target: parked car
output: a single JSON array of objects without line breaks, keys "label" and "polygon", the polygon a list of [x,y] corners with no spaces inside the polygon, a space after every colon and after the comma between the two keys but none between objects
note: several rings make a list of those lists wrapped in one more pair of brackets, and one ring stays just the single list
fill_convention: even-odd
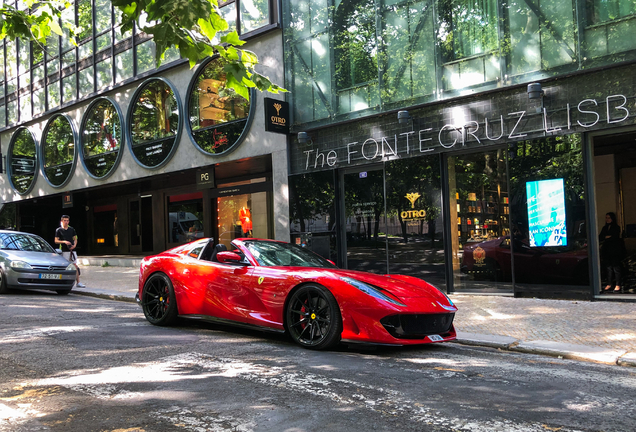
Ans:
[{"label": "parked car", "polygon": [[[587,248],[549,247],[532,247],[524,240],[515,240],[514,251],[515,281],[531,283],[553,283],[573,285],[589,285],[588,259]],[[462,258],[461,271],[471,275],[476,279],[490,280],[508,282],[512,280],[511,250],[511,243],[509,235],[491,240],[464,245]]]},{"label": "parked car", "polygon": [[424,280],[404,275],[383,275],[340,269],[331,262],[305,248],[281,241],[244,238],[232,240],[229,251],[223,243],[215,245],[212,239],[199,240],[142,260],[137,298],[148,321],[156,325],[170,325],[180,316],[288,333],[295,342],[304,347],[314,349],[327,349],[341,342],[404,345],[423,344],[453,340],[456,336],[452,320],[457,309],[445,294]]},{"label": "parked car", "polygon": [[76,280],[76,267],[53,249],[50,244],[37,235],[23,232],[0,230],[0,293],[6,293],[11,289],[38,289],[53,290],[62,295],[66,295],[71,291]]}]

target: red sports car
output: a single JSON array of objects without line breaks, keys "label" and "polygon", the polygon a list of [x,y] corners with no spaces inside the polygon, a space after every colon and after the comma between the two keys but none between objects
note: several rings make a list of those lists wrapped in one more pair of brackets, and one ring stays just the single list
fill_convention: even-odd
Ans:
[{"label": "red sports car", "polygon": [[306,348],[326,349],[340,342],[409,345],[448,341],[456,338],[452,320],[457,309],[444,293],[421,279],[403,275],[382,275],[339,269],[331,262],[301,247],[280,241],[244,238],[233,240],[229,251],[224,244],[214,245],[213,239],[202,239],[144,259],[141,264],[139,288],[137,298],[148,321],[156,325],[170,325],[179,317],[204,318],[214,321],[283,332],[287,331],[294,341]]}]

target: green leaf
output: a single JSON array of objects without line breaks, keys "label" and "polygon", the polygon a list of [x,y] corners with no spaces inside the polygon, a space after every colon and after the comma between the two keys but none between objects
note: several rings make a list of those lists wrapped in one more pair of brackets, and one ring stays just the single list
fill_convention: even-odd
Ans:
[{"label": "green leaf", "polygon": [[241,46],[245,44],[245,41],[240,40],[238,33],[235,31],[233,31],[221,37],[221,43],[226,43],[235,46]]}]

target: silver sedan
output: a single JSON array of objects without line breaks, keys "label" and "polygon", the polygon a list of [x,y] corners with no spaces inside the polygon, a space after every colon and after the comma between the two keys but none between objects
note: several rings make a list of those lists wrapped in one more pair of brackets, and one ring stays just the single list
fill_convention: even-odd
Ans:
[{"label": "silver sedan", "polygon": [[57,253],[44,239],[36,235],[22,232],[0,230],[0,293],[6,293],[10,289],[40,289],[53,290],[62,295],[68,294],[72,289],[76,279],[76,266]]}]

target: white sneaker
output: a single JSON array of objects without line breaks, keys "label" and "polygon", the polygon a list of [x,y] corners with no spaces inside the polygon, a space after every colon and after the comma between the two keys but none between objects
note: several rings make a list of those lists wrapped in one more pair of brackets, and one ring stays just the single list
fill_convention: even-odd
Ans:
[{"label": "white sneaker", "polygon": [[86,285],[80,282],[76,284],[76,287],[81,288],[85,288],[86,286]]}]

